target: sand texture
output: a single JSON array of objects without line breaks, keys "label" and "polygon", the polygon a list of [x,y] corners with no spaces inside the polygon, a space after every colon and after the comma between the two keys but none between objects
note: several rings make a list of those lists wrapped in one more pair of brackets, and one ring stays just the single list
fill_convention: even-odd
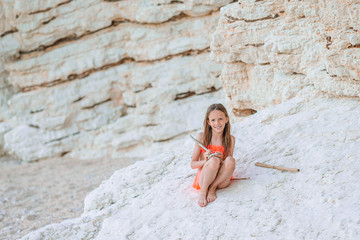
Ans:
[{"label": "sand texture", "polygon": [[85,195],[98,186],[104,180],[111,176],[114,171],[128,165],[135,160],[129,158],[121,159],[106,159],[82,160],[65,158],[63,159],[54,159],[28,164],[19,164],[8,160],[6,164],[1,165],[0,180],[0,239],[17,239],[31,231],[53,222],[60,222],[63,220],[80,216],[83,210],[83,205]]}]

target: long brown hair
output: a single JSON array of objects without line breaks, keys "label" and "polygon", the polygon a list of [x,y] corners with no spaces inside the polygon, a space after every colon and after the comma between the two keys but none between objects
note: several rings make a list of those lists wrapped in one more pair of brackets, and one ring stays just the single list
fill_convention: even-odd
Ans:
[{"label": "long brown hair", "polygon": [[[205,117],[204,122],[204,133],[203,142],[205,146],[207,146],[211,143],[212,135],[212,131],[211,127],[208,123],[209,117],[209,115],[212,111],[217,110],[221,111],[224,113],[226,117],[229,117],[226,109],[222,104],[218,103],[217,104],[213,104],[208,107]],[[224,147],[224,157],[226,157],[229,149],[230,149],[231,145],[231,138],[230,131],[231,127],[230,122],[229,120],[225,125],[225,127],[222,136],[222,144]]]}]

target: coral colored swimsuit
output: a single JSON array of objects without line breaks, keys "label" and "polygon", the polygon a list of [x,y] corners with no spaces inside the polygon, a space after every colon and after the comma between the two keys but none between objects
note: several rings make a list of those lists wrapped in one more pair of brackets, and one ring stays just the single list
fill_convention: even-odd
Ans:
[{"label": "coral colored swimsuit", "polygon": [[[220,152],[225,156],[224,152],[224,148],[223,146],[213,145],[208,145],[207,148],[208,149],[212,151],[212,153],[219,152]],[[192,186],[196,189],[200,190],[201,189],[199,183],[200,176],[202,169],[203,168],[199,168],[199,169],[196,175],[194,182]],[[200,153],[202,153],[206,151],[201,148],[200,151]]]}]

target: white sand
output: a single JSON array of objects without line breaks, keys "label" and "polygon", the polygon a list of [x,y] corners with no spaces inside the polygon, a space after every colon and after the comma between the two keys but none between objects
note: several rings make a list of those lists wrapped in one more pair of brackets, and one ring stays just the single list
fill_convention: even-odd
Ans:
[{"label": "white sand", "polygon": [[83,202],[86,194],[95,188],[104,180],[111,176],[114,171],[133,163],[135,159],[98,159],[88,160],[68,159],[56,159],[46,160],[34,163],[20,164],[14,161],[8,160],[0,166],[1,171],[0,180],[0,239],[16,239],[21,237],[31,231],[53,222],[60,222],[66,219],[80,216],[83,210]]},{"label": "white sand", "polygon": [[[119,239],[264,239],[351,239],[355,240],[360,239],[360,190],[359,186],[360,172],[360,107],[358,99],[334,99],[318,98],[304,90],[302,95],[274,107],[261,111],[241,122],[233,125],[233,134],[237,140],[235,152],[236,164],[235,175],[241,177],[251,177],[251,180],[233,182],[229,188],[217,191],[218,199],[204,208],[200,208],[197,204],[198,193],[191,186],[196,172],[189,167],[193,143],[190,138],[174,141],[160,154],[155,154],[144,161],[136,163],[114,173],[112,177],[87,196],[85,200],[85,210],[81,217],[64,221],[58,224],[52,224],[26,235],[23,239],[100,239],[104,240]],[[262,168],[254,166],[256,162],[300,168],[300,172],[294,173]]]}]

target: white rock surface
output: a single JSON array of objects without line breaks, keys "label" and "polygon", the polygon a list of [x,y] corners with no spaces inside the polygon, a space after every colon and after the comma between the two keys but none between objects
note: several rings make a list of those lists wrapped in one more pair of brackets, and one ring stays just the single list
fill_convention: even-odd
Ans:
[{"label": "white rock surface", "polygon": [[[0,20],[7,19],[1,27],[0,46],[10,46],[1,59],[2,84],[18,88],[23,92],[9,93],[4,99],[11,111],[10,116],[1,114],[0,137],[8,153],[28,161],[66,154],[76,157],[118,157],[132,151],[149,156],[145,160],[118,171],[86,197],[84,213],[80,217],[49,225],[28,234],[21,239],[272,239],[345,239],[356,240],[360,238],[360,209],[358,184],[360,165],[359,51],[359,1],[268,1],[246,0],[234,3],[222,8],[219,23],[211,44],[211,58],[223,64],[221,79],[233,114],[239,116],[254,109],[259,113],[233,124],[232,133],[236,138],[235,156],[237,165],[234,176],[252,178],[247,181],[233,182],[229,188],[218,191],[218,199],[204,209],[197,206],[197,192],[190,187],[196,172],[189,167],[193,143],[188,137],[148,146],[148,142],[162,142],[199,128],[206,106],[224,96],[218,78],[221,66],[208,60],[209,33],[217,22],[217,9],[231,1],[120,1],[116,2],[88,1],[39,1],[31,6],[20,1],[0,1]],[[293,173],[255,167],[256,162],[299,168],[301,172]]]},{"label": "white rock surface", "polygon": [[[11,122],[12,128],[4,137],[2,154],[9,154],[16,158],[26,161],[31,161],[68,154],[76,158],[115,156],[122,150],[154,142],[168,140],[200,126],[189,126],[190,118],[186,121],[179,121],[177,116],[201,109],[214,102],[221,101],[223,95],[219,91],[222,87],[219,78],[222,66],[209,59],[210,33],[214,31],[218,22],[219,8],[231,2],[230,0],[214,1],[160,1],[156,0],[148,1],[139,0],[135,1],[67,1],[63,0],[45,1],[37,0],[30,5],[20,1],[0,1],[0,18],[3,22],[0,28],[0,121]],[[32,139],[37,139],[36,144],[31,144]]]},{"label": "white rock surface", "polygon": [[358,1],[267,1],[245,0],[238,3],[233,3],[222,8],[218,27],[213,36],[211,47],[211,57],[224,65],[221,78],[226,92],[230,100],[230,106],[234,111],[239,113],[243,110],[252,109],[258,110],[282,102],[295,96],[297,92],[306,86],[314,86],[316,90],[320,91],[335,97],[360,97],[360,46],[359,42],[360,36],[359,24],[360,20],[360,6]]},{"label": "white rock surface", "polygon": [[2,1],[4,12],[7,13],[7,24],[17,27],[22,44],[21,49],[25,51],[33,50],[41,46],[45,46],[53,44],[59,39],[80,37],[86,35],[90,32],[98,31],[100,29],[108,28],[119,23],[126,22],[131,22],[143,24],[150,23],[154,23],[158,24],[183,15],[188,16],[204,16],[231,2],[230,0],[212,1],[198,1],[188,0],[175,2],[170,0],[163,1],[155,0],[136,0],[109,1],[93,0],[84,2],[79,0],[72,1],[64,0],[43,1],[39,0],[32,2],[31,6],[23,1],[17,0],[15,1]]},{"label": "white rock surface", "polygon": [[4,148],[3,150],[4,142],[4,136],[7,132],[11,130],[11,128],[10,124],[9,124],[5,122],[1,123],[0,124],[0,156],[4,155]]},{"label": "white rock surface", "polygon": [[[358,188],[360,148],[360,134],[358,130],[360,123],[359,100],[327,98],[320,94],[314,94],[314,87],[306,87],[292,99],[261,111],[239,123],[232,124],[233,133],[236,138],[235,156],[237,165],[234,175],[240,177],[251,177],[246,181],[232,182],[231,187],[218,191],[218,200],[201,209],[197,204],[197,193],[191,186],[196,172],[189,167],[193,142],[188,137],[165,144],[162,153],[154,152],[153,156],[119,171],[88,195],[85,201],[85,209],[81,217],[50,225],[24,236],[22,240],[49,239],[223,239],[348,239],[354,240],[360,238],[360,205],[358,201],[360,194]],[[255,162],[299,168],[300,172],[294,173],[256,167]]]},{"label": "white rock surface", "polygon": [[49,158],[53,156],[60,156],[72,150],[74,138],[76,140],[78,133],[75,129],[68,129],[65,131],[44,131],[33,126],[23,125],[19,125],[4,135],[4,148],[9,154],[17,156],[25,161],[32,161],[45,158]]},{"label": "white rock surface", "polygon": [[61,46],[53,50],[32,58],[27,58],[6,64],[5,68],[10,74],[8,80],[11,84],[20,88],[27,88],[50,83],[56,81],[68,81],[74,78],[80,78],[77,75],[91,73],[111,64],[119,65],[120,61],[126,58],[135,61],[150,61],[159,60],[169,56],[179,54],[191,50],[203,50],[209,47],[209,33],[216,27],[217,19],[216,14],[194,19],[189,18],[173,22],[165,23],[159,26],[152,26],[130,23],[123,23],[111,29],[95,33],[91,37]]}]

